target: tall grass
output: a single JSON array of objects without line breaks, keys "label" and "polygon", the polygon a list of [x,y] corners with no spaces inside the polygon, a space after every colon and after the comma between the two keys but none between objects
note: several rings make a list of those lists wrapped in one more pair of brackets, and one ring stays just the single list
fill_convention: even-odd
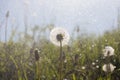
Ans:
[{"label": "tall grass", "polygon": [[[63,52],[65,53],[62,65],[63,69],[62,70],[62,77],[67,80],[119,80],[120,78],[120,30],[118,30],[114,29],[114,30],[107,32],[100,36],[96,36],[90,35],[89,36],[85,35],[80,35],[80,34],[75,37],[71,35],[71,40],[69,44],[69,46],[64,46],[63,48]],[[9,39],[6,46],[5,47],[4,42],[0,42],[0,80],[58,80],[59,76],[59,47],[54,46],[50,41],[49,42],[48,36],[42,35],[44,34],[48,35],[50,31],[49,26],[48,26],[43,29],[45,31],[41,32],[38,32],[42,29],[34,30],[33,35],[31,35],[27,34],[26,37],[19,37],[19,41],[13,41],[13,39]],[[116,66],[115,70],[111,73],[110,74],[106,74],[102,69],[102,67],[105,61],[103,58],[102,51],[106,45],[112,46],[115,50],[115,56],[112,56],[111,61],[111,63],[115,65]],[[35,48],[37,48],[41,51],[38,54],[40,57],[38,61],[36,61],[34,52]],[[96,63],[93,67],[92,63],[94,62]],[[81,69],[84,65],[85,69]],[[97,69],[96,66],[100,66]],[[18,35],[17,32],[16,35]],[[98,62],[95,61],[98,60]],[[36,33],[37,35],[34,34]]]}]

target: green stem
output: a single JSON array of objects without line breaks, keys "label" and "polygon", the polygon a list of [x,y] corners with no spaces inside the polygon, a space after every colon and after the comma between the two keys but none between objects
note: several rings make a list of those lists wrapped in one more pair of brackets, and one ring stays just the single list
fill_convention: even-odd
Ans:
[{"label": "green stem", "polygon": [[62,68],[63,64],[62,57],[62,42],[60,40],[60,76],[59,80],[62,80]]},{"label": "green stem", "polygon": [[40,70],[39,66],[40,68],[39,63],[39,61],[36,61],[36,79],[39,80],[40,80],[40,71],[38,70]]}]

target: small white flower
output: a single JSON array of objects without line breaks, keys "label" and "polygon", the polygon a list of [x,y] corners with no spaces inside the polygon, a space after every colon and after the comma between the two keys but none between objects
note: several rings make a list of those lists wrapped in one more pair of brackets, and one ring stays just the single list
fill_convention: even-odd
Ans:
[{"label": "small white flower", "polygon": [[64,63],[67,63],[67,60],[65,58]]},{"label": "small white flower", "polygon": [[82,68],[84,71],[85,67],[85,66],[83,66]]},{"label": "small white flower", "polygon": [[106,38],[105,42],[109,41],[107,40]]},{"label": "small white flower", "polygon": [[114,55],[114,49],[110,46],[106,46],[104,50],[103,49],[103,54],[105,57]]},{"label": "small white flower", "polygon": [[103,65],[102,69],[104,70],[102,71],[109,72],[113,72],[116,67],[115,65],[114,67],[114,65],[110,63],[111,64],[107,64]]},{"label": "small white flower", "polygon": [[94,46],[96,45],[92,45],[92,48],[96,47]]},{"label": "small white flower", "polygon": [[70,38],[68,33],[65,29],[58,27],[57,27],[53,29],[52,30],[50,33],[50,39],[53,44],[57,46],[60,46],[60,40],[62,44],[62,46],[69,44],[68,43]]},{"label": "small white flower", "polygon": [[95,65],[95,62],[93,62],[92,65]]},{"label": "small white flower", "polygon": [[96,67],[97,68],[99,68],[98,64]]},{"label": "small white flower", "polygon": [[96,60],[97,63],[99,60]]}]

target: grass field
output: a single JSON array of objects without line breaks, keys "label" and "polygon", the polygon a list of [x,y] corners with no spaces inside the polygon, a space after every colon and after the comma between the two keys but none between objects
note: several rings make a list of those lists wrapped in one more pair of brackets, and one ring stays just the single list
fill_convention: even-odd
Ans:
[{"label": "grass field", "polygon": [[[40,29],[34,29],[33,31],[33,35],[26,34],[22,34],[26,37],[21,37],[20,35],[17,41],[13,41],[14,36],[18,34],[16,33],[12,33],[10,38],[9,38],[8,42],[4,43],[5,42],[0,42],[0,80],[115,80],[120,80],[120,29],[116,29],[109,31],[106,32],[102,35],[98,36],[92,35],[94,34],[88,35],[81,35],[79,31],[73,31],[73,34],[77,34],[75,35],[70,35],[70,38],[69,43],[67,46],[63,46],[62,49],[62,59],[60,59],[60,55],[59,47],[51,43],[48,36],[46,36],[51,30],[52,29],[48,27],[43,31]],[[104,50],[106,46],[111,46],[114,50],[114,55],[110,56],[109,59],[103,56],[103,48]],[[115,67],[113,71],[104,71],[103,69],[103,65],[110,63],[114,65]],[[60,69],[61,69],[61,79],[60,78]],[[35,34],[39,31],[39,35]],[[60,64],[62,61],[62,69]]]}]

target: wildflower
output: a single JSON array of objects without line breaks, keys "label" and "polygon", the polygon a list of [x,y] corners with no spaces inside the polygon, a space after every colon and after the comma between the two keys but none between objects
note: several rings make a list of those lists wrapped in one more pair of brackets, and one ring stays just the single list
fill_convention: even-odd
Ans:
[{"label": "wildflower", "polygon": [[83,66],[82,68],[84,71],[85,67],[85,66]]},{"label": "wildflower", "polygon": [[58,27],[60,28],[57,27],[53,29],[52,30],[50,34],[50,39],[53,44],[57,46],[60,46],[60,41],[62,44],[62,46],[67,45],[69,41],[70,38],[68,33],[65,29]]},{"label": "wildflower", "polygon": [[103,51],[104,58],[105,57],[114,55],[114,49],[110,46],[106,46],[104,50]]},{"label": "wildflower", "polygon": [[97,68],[99,68],[98,64],[96,67]]},{"label": "wildflower", "polygon": [[96,45],[92,45],[92,48],[96,47],[94,46]]},{"label": "wildflower", "polygon": [[65,58],[64,63],[67,63],[67,60]]},{"label": "wildflower", "polygon": [[93,62],[92,65],[95,65],[95,62]]},{"label": "wildflower", "polygon": [[103,65],[102,69],[104,70],[102,71],[109,72],[113,72],[116,67],[115,65],[114,67],[114,65],[110,63],[108,64]]},{"label": "wildflower", "polygon": [[105,42],[109,41],[107,40],[106,38]]},{"label": "wildflower", "polygon": [[97,63],[99,60],[96,60]]}]

